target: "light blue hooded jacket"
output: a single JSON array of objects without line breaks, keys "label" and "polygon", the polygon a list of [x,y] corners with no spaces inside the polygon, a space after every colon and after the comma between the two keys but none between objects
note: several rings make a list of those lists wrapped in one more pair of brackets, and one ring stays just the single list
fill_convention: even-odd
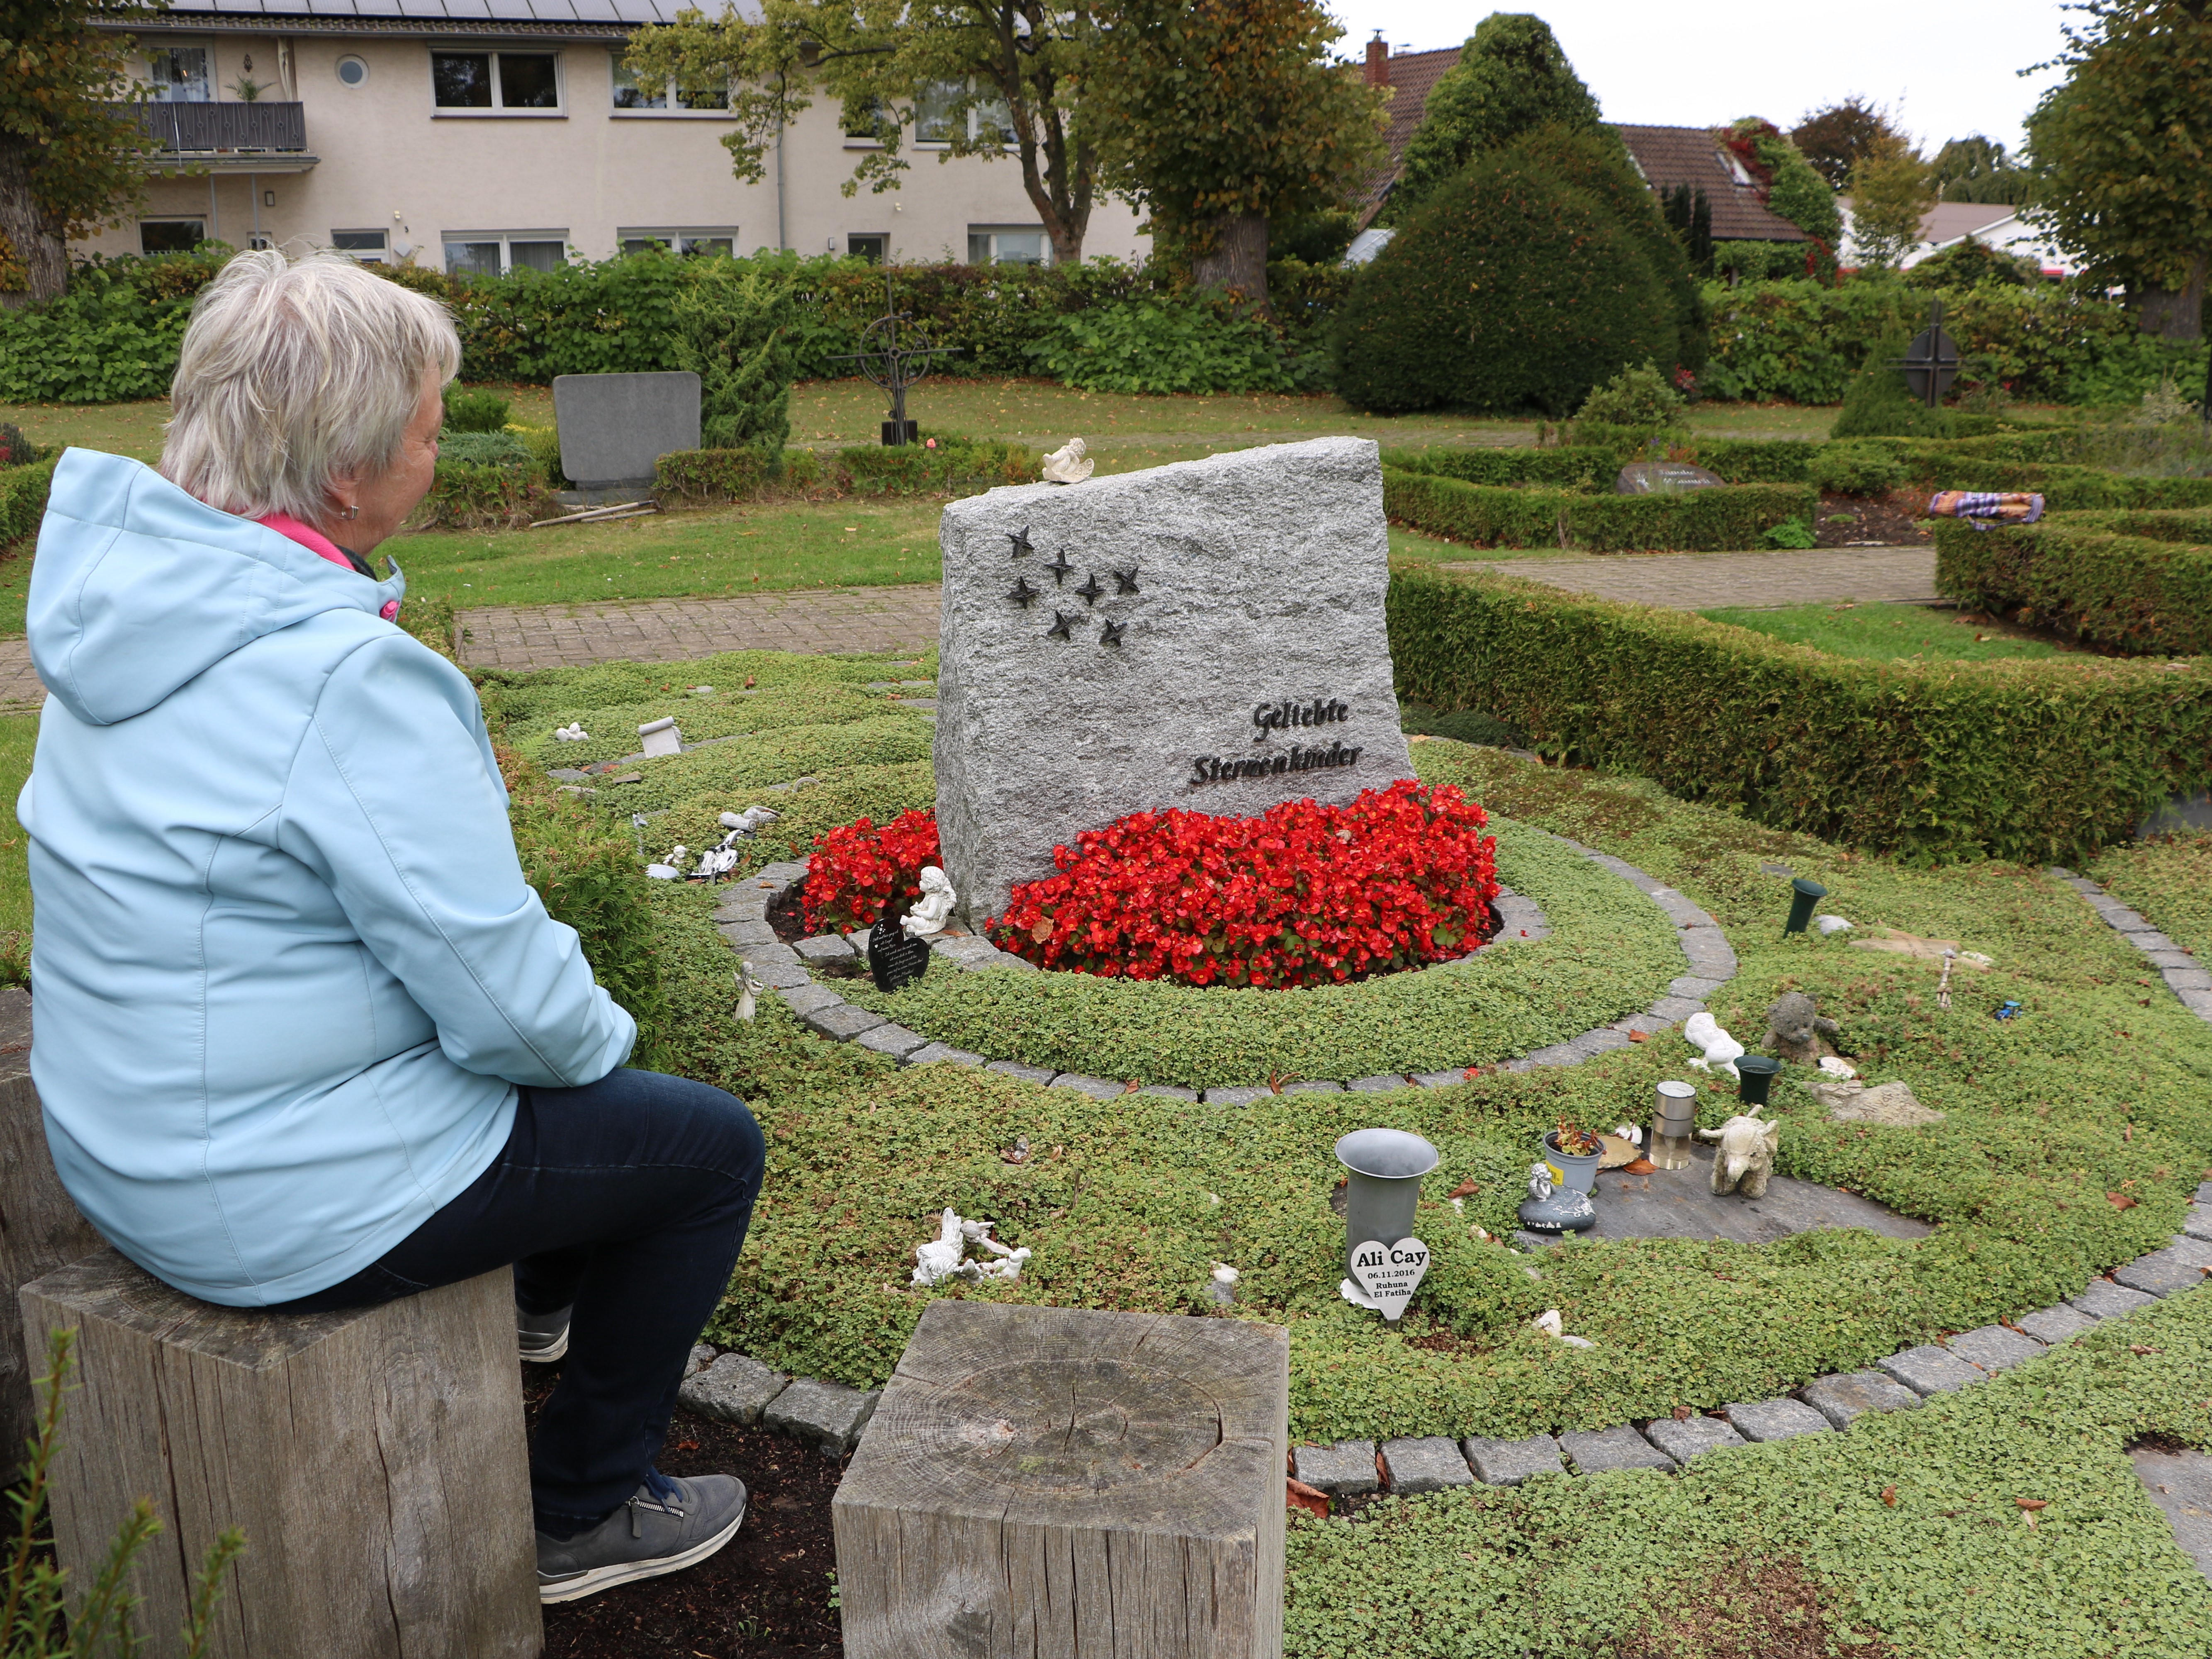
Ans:
[{"label": "light blue hooded jacket", "polygon": [[378,615],[404,583],[375,583],[256,523],[210,508],[135,460],[73,448],[57,467],[30,586],[27,630],[34,665],[48,690],[31,778],[19,797],[34,902],[33,1071],[58,1171],[84,1213],[126,1256],[184,1291],[228,1306],[275,1304],[331,1286],[376,1261],[489,1167],[510,1133],[517,1085],[567,1088],[598,1080],[628,1057],[635,1024],[595,983],[573,929],[550,920],[518,866],[501,781],[472,687],[453,666]]}]

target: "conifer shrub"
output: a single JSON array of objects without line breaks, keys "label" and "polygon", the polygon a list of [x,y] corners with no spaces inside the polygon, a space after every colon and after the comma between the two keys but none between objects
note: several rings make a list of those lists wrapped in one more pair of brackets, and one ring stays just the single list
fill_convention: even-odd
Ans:
[{"label": "conifer shrub", "polygon": [[1358,408],[1383,414],[1445,406],[1486,411],[1534,411],[1560,417],[1580,404],[1590,389],[1631,363],[1680,360],[1681,319],[1644,234],[1616,210],[1605,191],[1567,175],[1560,158],[1595,139],[1549,132],[1477,160],[1437,190],[1351,286],[1334,337],[1339,392]]},{"label": "conifer shrub", "polygon": [[798,370],[795,335],[798,307],[791,273],[780,265],[736,260],[700,261],[698,274],[673,300],[678,367],[701,375],[702,446],[709,450],[750,450],[760,455],[772,473],[779,470],[789,433],[789,389]]},{"label": "conifer shrub", "polygon": [[1901,331],[1885,337],[1847,384],[1843,407],[1830,433],[1835,439],[1897,436],[1943,438],[1954,435],[1951,417],[1941,408],[1931,410],[1912,394],[1895,364],[1910,349],[1911,332]]}]

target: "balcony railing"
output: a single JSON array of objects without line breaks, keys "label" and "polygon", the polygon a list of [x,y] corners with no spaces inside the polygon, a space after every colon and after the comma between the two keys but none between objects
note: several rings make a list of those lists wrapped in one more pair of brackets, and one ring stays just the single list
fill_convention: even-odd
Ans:
[{"label": "balcony railing", "polygon": [[240,151],[305,151],[306,146],[302,105],[298,102],[147,102],[128,106],[141,126],[168,152],[204,155]]}]

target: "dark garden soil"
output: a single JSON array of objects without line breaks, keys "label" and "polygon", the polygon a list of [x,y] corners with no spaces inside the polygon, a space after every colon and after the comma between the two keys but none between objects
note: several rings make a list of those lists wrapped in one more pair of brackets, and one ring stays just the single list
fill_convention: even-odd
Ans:
[{"label": "dark garden soil", "polygon": [[1908,545],[1927,544],[1932,536],[1923,515],[1928,503],[1925,492],[1898,490],[1879,498],[1824,493],[1814,531],[1818,544],[1824,549],[1856,544]]},{"label": "dark garden soil", "polygon": [[[678,1408],[658,1467],[672,1477],[727,1472],[746,1482],[749,1509],[737,1536],[720,1553],[692,1568],[544,1609],[545,1659],[811,1659],[843,1655],[838,1614],[830,1605],[835,1561],[830,1508],[843,1464],[788,1437],[702,1418]],[[526,1409],[532,1423],[562,1367],[525,1366]]]},{"label": "dark garden soil", "polygon": [[[1739,1558],[1703,1572],[1694,1592],[1686,1594],[1646,1632],[1618,1650],[1618,1659],[1826,1659],[1849,1627],[1839,1616],[1837,1593],[1818,1585],[1795,1559],[1785,1557],[1753,1562]],[[1851,1645],[1841,1649],[1863,1659],[1893,1659],[1895,1649],[1879,1638],[1851,1632]]]}]

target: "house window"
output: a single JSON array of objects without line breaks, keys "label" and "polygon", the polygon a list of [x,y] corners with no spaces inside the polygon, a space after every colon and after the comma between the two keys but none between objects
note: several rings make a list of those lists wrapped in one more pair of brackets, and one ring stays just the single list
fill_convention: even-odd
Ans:
[{"label": "house window", "polygon": [[336,62],[335,71],[342,84],[349,88],[357,88],[364,84],[368,76],[368,65],[364,59],[357,56],[349,54],[342,57]]},{"label": "house window", "polygon": [[955,112],[955,105],[967,94],[964,84],[957,81],[927,83],[916,94],[915,129],[915,140],[925,143],[950,143],[964,118]]},{"label": "house window", "polygon": [[1049,264],[1049,244],[1042,227],[988,226],[969,226],[968,240],[969,264]]},{"label": "house window", "polygon": [[561,106],[557,53],[483,52],[433,52],[432,72],[434,105],[442,111],[557,111]]},{"label": "house window", "polygon": [[153,100],[167,102],[211,102],[208,48],[198,46],[176,46],[155,50],[149,59]]},{"label": "house window", "polygon": [[331,234],[331,247],[362,263],[380,264],[386,262],[389,252],[387,233],[382,228],[365,230],[332,230]]},{"label": "house window", "polygon": [[451,274],[495,276],[522,269],[553,271],[565,264],[568,233],[564,229],[514,232],[447,232],[441,237],[447,271]]},{"label": "house window", "polygon": [[625,255],[641,252],[656,245],[684,255],[708,255],[733,256],[738,235],[737,227],[703,228],[629,228],[617,231],[620,249]]},{"label": "house window", "polygon": [[888,234],[880,233],[849,234],[848,238],[848,257],[862,258],[876,264],[882,264],[888,256]]},{"label": "house window", "polygon": [[185,219],[140,220],[139,226],[143,254],[149,255],[191,252],[204,237],[204,220],[198,218]]},{"label": "house window", "polygon": [[613,107],[627,111],[662,111],[726,112],[730,101],[727,86],[688,87],[672,77],[665,81],[651,79],[641,83],[635,71],[617,55],[612,64]]},{"label": "house window", "polygon": [[848,106],[842,114],[842,127],[845,138],[872,143],[880,142],[880,127],[888,113],[882,100],[869,98],[856,106]]}]

